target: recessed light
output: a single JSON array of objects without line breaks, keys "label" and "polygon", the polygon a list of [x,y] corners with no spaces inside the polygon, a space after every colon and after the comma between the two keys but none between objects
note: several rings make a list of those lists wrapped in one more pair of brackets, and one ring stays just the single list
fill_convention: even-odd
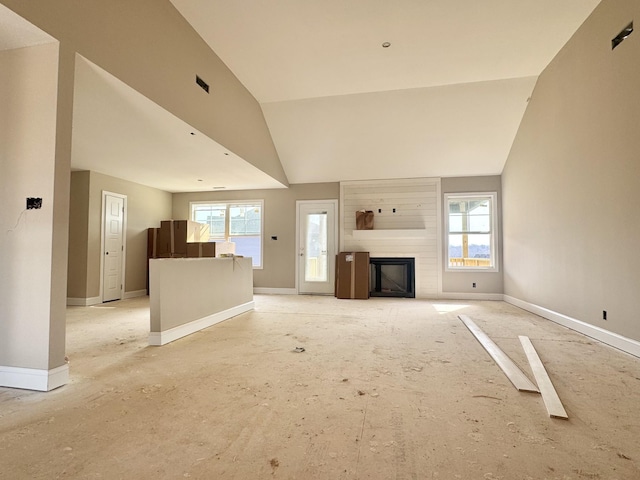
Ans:
[{"label": "recessed light", "polygon": [[191,133],[189,134],[194,136],[196,134],[193,132],[189,132]]},{"label": "recessed light", "polygon": [[382,42],[382,47],[385,48],[387,48],[391,46],[391,43],[389,42],[384,42],[383,44]]},{"label": "recessed light", "polygon": [[227,156],[230,154],[228,152],[224,152],[224,155]]}]

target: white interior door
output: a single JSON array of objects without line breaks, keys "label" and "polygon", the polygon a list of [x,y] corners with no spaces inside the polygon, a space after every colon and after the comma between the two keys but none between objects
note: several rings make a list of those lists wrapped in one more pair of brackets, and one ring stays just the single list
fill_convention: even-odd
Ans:
[{"label": "white interior door", "polygon": [[335,258],[337,246],[337,200],[308,202],[304,201],[297,202],[298,217],[297,221],[298,231],[297,251],[298,293],[305,294],[333,294],[335,278]]},{"label": "white interior door", "polygon": [[123,278],[123,264],[124,242],[123,233],[125,210],[125,197],[119,195],[104,193],[103,196],[104,216],[103,235],[103,302],[118,300],[122,298]]}]

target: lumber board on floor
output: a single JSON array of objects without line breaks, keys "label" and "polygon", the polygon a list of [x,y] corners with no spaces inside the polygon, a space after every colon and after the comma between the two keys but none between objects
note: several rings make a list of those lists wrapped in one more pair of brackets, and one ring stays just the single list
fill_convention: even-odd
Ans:
[{"label": "lumber board on floor", "polygon": [[467,327],[503,371],[514,387],[520,391],[539,393],[538,389],[526,376],[512,360],[466,315],[459,315],[459,318]]},{"label": "lumber board on floor", "polygon": [[565,419],[569,418],[560,399],[537,352],[530,339],[526,336],[519,336],[520,341],[529,361],[532,371],[541,393],[545,405],[550,417]]}]

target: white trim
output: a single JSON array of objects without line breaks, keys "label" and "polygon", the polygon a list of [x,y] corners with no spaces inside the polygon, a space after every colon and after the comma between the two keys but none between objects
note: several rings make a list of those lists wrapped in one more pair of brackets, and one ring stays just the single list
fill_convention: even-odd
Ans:
[{"label": "white trim", "polygon": [[297,288],[280,288],[258,287],[253,287],[253,294],[278,295],[297,295],[298,293]]},{"label": "white trim", "polygon": [[565,315],[525,301],[507,295],[503,295],[504,301],[518,307],[540,316],[590,337],[635,356],[640,358],[640,342]]},{"label": "white trim", "polygon": [[[300,237],[301,233],[300,228],[300,209],[302,205],[320,205],[325,204],[333,206],[334,226],[334,255],[337,255],[342,249],[342,239],[339,233],[341,228],[342,210],[341,206],[342,200],[342,186],[341,189],[341,199],[301,200],[296,200],[296,235],[295,250],[296,254],[295,267],[295,276],[296,294],[298,294],[300,289]],[[335,288],[335,271],[333,271],[334,275],[330,280]],[[310,293],[320,295],[331,295],[334,293]],[[330,272],[333,269],[329,267]]]},{"label": "white trim", "polygon": [[193,321],[161,332],[150,332],[148,341],[150,346],[161,346],[216,324],[233,317],[254,309],[255,307],[254,300],[246,303]]},{"label": "white trim", "polygon": [[[499,249],[498,244],[499,240],[498,223],[498,217],[497,192],[475,192],[465,193],[449,192],[444,194],[444,199],[443,204],[447,211],[444,215],[444,233],[443,231],[445,255],[443,259],[445,272],[462,272],[495,273],[500,271],[498,255]],[[491,258],[493,262],[493,266],[489,267],[477,267],[472,266],[452,267],[449,266],[449,258],[448,254],[449,248],[449,222],[448,205],[449,199],[453,199],[458,198],[463,199],[476,197],[480,198],[485,197],[491,198]]]},{"label": "white trim", "polygon": [[50,370],[0,366],[0,386],[5,387],[41,391],[50,391],[66,384],[69,380],[69,367],[67,363],[61,366]]},{"label": "white trim", "polygon": [[443,292],[439,292],[437,299],[464,300],[468,300],[472,301],[476,300],[501,301],[503,300],[503,294],[491,293],[469,293]]},{"label": "white trim", "polygon": [[124,299],[128,299],[133,298],[142,297],[147,295],[147,289],[143,289],[141,290],[126,292],[124,293],[123,298]]},{"label": "white trim", "polygon": [[89,306],[98,304],[102,303],[102,299],[99,295],[98,297],[78,298],[67,297],[66,306]]}]

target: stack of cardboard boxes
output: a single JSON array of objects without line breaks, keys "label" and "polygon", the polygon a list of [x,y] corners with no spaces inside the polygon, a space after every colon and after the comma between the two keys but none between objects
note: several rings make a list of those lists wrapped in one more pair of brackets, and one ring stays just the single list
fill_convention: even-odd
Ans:
[{"label": "stack of cardboard boxes", "polygon": [[148,258],[185,258],[216,257],[215,243],[209,241],[209,225],[187,220],[168,220],[161,222],[160,228],[152,228],[148,229]]}]

